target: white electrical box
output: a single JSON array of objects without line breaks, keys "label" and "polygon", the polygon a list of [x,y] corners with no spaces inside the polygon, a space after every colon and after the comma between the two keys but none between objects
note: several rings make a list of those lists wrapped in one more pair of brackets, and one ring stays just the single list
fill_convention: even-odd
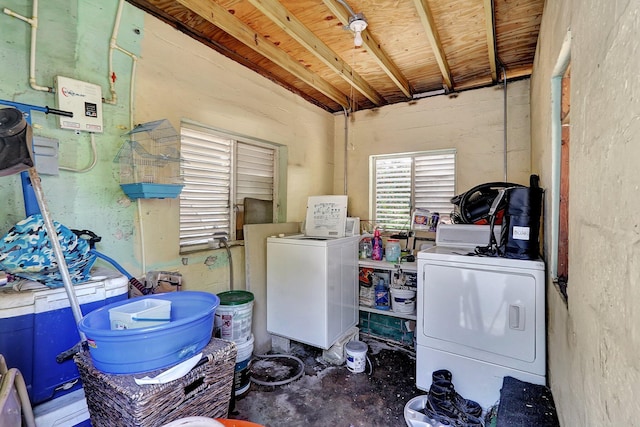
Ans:
[{"label": "white electrical box", "polygon": [[74,113],[73,117],[59,116],[59,121],[61,129],[68,129],[80,131],[103,133],[102,102],[102,88],[98,85],[76,80],[58,75],[55,79],[57,105],[57,109]]}]

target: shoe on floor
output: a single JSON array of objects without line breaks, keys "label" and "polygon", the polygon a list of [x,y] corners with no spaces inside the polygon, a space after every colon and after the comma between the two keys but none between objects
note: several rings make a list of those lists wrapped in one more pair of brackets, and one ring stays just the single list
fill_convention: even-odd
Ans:
[{"label": "shoe on floor", "polygon": [[432,372],[432,384],[437,382],[441,385],[443,385],[447,382],[451,385],[451,389],[454,394],[454,401],[457,407],[464,412],[473,416],[474,417],[480,417],[482,414],[482,407],[476,402],[470,399],[466,399],[456,392],[452,380],[452,373],[446,369],[443,369]]},{"label": "shoe on floor", "polygon": [[443,380],[438,380],[431,384],[425,405],[424,413],[431,421],[432,426],[473,427],[483,427],[482,421],[477,417],[466,412],[456,404],[456,394],[450,382]]}]

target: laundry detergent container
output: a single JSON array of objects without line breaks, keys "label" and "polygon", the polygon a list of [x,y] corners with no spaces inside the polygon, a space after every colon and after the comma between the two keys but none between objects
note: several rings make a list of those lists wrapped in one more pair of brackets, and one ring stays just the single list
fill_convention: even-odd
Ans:
[{"label": "laundry detergent container", "polygon": [[161,325],[131,329],[111,329],[110,310],[132,302],[129,300],[111,304],[90,313],[81,320],[78,327],[86,336],[94,368],[106,373],[117,374],[129,374],[145,372],[168,367],[179,363],[198,353],[208,344],[212,337],[215,310],[220,305],[219,297],[214,294],[192,291],[180,291],[136,298],[137,299],[157,299],[171,302],[170,321]]}]

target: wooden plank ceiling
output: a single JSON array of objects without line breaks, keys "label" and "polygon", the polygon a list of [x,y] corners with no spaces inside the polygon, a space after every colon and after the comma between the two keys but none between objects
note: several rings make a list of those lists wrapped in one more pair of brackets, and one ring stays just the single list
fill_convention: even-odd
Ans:
[{"label": "wooden plank ceiling", "polygon": [[[126,0],[130,3],[155,16],[226,56],[290,90],[307,100],[331,112],[362,110],[439,94],[451,94],[459,91],[491,85],[500,81],[530,76],[536,47],[544,0]],[[362,33],[362,46],[355,47],[354,34],[347,26],[355,14],[362,14],[368,25]]]}]

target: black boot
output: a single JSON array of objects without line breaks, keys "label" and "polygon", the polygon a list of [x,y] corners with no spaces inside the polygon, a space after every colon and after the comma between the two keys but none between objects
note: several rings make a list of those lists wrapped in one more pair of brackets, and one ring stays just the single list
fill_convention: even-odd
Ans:
[{"label": "black boot", "polygon": [[432,372],[432,383],[438,382],[442,384],[443,381],[449,382],[455,397],[454,402],[458,408],[462,410],[462,411],[475,417],[480,417],[482,413],[482,407],[476,402],[472,400],[466,399],[456,392],[452,383],[452,374],[449,370],[442,369]]},{"label": "black boot", "polygon": [[424,413],[433,422],[437,422],[439,426],[466,427],[482,427],[483,423],[480,419],[470,414],[465,412],[455,403],[456,399],[456,394],[450,382],[441,379],[433,382],[430,388],[425,406]]}]

